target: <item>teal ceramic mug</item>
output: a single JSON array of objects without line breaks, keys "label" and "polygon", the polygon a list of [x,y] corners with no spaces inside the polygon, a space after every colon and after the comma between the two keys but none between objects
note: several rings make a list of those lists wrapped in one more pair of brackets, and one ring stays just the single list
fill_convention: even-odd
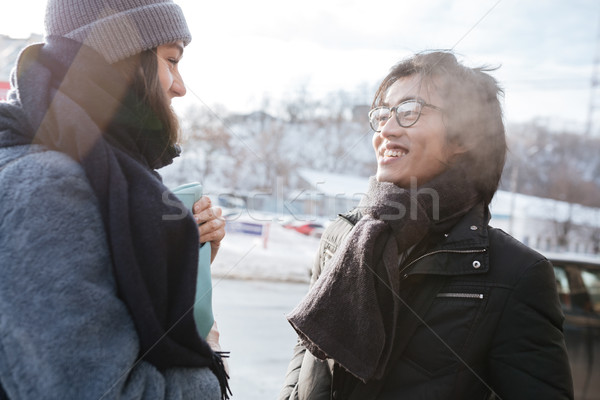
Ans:
[{"label": "teal ceramic mug", "polygon": [[[198,333],[204,338],[206,338],[214,322],[214,318],[212,308],[212,286],[210,266],[211,256],[211,247],[208,242],[200,245],[198,263],[198,270],[196,286],[196,294],[193,312],[195,322]],[[194,182],[179,186],[171,190],[177,197],[188,209],[192,210],[193,205],[202,197],[203,189],[200,183]]]}]

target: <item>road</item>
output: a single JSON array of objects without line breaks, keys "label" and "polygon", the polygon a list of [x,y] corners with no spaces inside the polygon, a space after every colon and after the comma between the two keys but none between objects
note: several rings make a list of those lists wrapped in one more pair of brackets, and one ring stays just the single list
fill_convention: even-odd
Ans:
[{"label": "road", "polygon": [[276,399],[284,379],[287,366],[292,354],[292,349],[296,341],[295,333],[285,318],[286,314],[290,312],[306,294],[308,288],[307,284],[236,280],[213,278],[213,310],[221,334],[220,343],[224,351],[231,351],[229,362],[231,379],[230,384],[233,394],[232,399],[247,400],[261,400]]}]

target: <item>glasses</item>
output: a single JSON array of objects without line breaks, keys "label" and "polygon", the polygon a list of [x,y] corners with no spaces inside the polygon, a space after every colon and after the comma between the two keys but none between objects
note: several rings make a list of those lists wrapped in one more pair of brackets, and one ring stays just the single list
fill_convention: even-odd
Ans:
[{"label": "glasses", "polygon": [[369,111],[368,115],[371,128],[376,132],[380,132],[391,116],[392,112],[395,112],[396,121],[400,126],[405,128],[413,126],[419,120],[423,107],[429,107],[436,110],[443,110],[420,99],[412,99],[403,102],[394,107],[380,106]]}]

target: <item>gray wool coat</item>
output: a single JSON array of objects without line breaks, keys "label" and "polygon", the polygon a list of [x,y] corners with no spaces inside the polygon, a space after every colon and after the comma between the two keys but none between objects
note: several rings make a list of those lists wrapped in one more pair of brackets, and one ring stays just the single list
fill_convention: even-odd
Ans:
[{"label": "gray wool coat", "polygon": [[125,305],[118,297],[108,249],[96,199],[80,165],[62,153],[46,150],[38,146],[17,146],[0,149],[0,385],[11,399],[185,399],[218,400],[220,396],[219,382],[209,368],[177,368],[160,371],[148,362],[137,362],[139,346],[138,337],[131,317]]}]

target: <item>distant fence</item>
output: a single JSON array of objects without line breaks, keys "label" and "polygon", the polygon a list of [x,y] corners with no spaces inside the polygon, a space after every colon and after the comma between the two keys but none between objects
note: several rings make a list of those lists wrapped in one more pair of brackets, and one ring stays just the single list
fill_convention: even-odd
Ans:
[{"label": "distant fence", "polygon": [[263,238],[263,246],[266,250],[269,235],[270,227],[270,223],[264,223],[266,224],[249,222],[239,221],[231,221],[227,220],[226,223],[226,231],[229,233],[239,233],[252,236],[257,236]]}]

